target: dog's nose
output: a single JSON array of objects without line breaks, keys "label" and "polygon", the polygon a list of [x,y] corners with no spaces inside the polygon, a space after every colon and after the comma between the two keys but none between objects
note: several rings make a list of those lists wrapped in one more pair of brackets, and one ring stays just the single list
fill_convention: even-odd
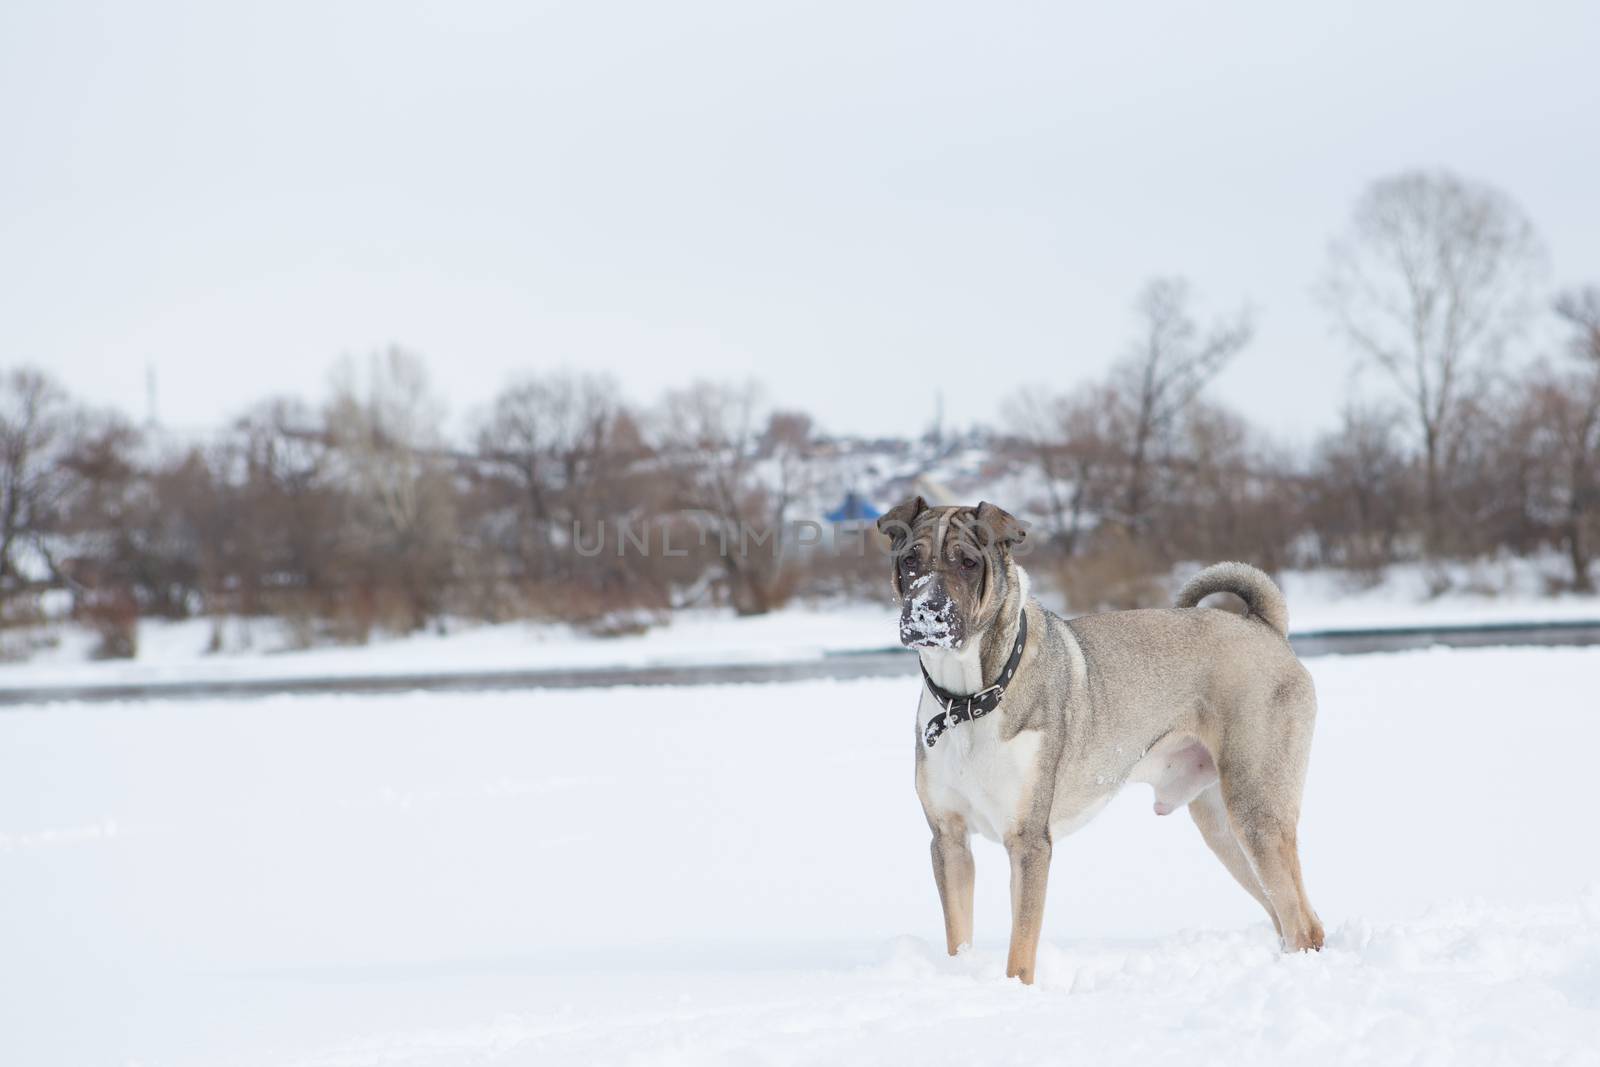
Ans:
[{"label": "dog's nose", "polygon": [[916,591],[904,600],[900,624],[900,635],[903,645],[914,648],[953,648],[959,646],[964,636],[960,614],[940,583],[931,583],[927,587]]}]

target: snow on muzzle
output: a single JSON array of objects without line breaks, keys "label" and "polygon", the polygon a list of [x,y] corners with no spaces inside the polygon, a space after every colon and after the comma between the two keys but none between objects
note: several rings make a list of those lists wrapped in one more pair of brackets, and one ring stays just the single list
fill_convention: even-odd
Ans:
[{"label": "snow on muzzle", "polygon": [[964,625],[960,613],[941,582],[931,575],[924,575],[915,580],[908,589],[903,605],[900,623],[900,637],[903,645],[913,648],[958,648],[964,640]]}]

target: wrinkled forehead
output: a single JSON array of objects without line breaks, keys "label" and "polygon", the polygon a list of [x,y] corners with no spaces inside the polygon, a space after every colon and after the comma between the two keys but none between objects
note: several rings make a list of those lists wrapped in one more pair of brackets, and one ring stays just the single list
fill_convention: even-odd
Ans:
[{"label": "wrinkled forehead", "polygon": [[963,543],[980,548],[993,542],[992,530],[986,537],[977,518],[977,508],[962,506],[941,506],[924,510],[911,523],[909,542],[930,549],[936,553],[953,543]]}]

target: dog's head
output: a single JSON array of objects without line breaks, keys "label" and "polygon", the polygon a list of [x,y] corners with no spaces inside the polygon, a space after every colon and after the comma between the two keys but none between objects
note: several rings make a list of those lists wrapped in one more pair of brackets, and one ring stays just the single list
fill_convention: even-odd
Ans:
[{"label": "dog's head", "polygon": [[1006,511],[985,502],[975,507],[929,507],[920,495],[894,507],[878,520],[878,529],[889,537],[893,569],[892,586],[901,603],[900,639],[906,647],[961,649],[972,635],[980,634],[991,624],[1016,577],[1010,551],[1026,537],[1023,525]]}]

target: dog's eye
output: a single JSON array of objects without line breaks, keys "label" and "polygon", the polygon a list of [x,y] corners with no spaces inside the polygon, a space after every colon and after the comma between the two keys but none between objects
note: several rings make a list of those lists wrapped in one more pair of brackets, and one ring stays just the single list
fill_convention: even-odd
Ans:
[{"label": "dog's eye", "polygon": [[976,557],[968,556],[962,556],[960,565],[964,571],[974,571],[979,565],[979,561]]},{"label": "dog's eye", "polygon": [[901,557],[900,564],[901,570],[908,573],[915,569],[917,563],[916,554],[913,552],[909,552]]}]

